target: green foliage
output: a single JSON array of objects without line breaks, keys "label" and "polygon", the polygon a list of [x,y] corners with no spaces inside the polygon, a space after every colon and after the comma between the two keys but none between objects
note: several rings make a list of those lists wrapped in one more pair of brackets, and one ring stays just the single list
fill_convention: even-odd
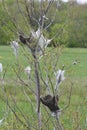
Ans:
[{"label": "green foliage", "polygon": [[[76,3],[72,4],[72,5],[61,3],[61,5],[56,13],[55,22],[54,20],[52,25],[47,31],[51,39],[55,34],[55,33],[59,33],[57,34],[53,41],[53,45],[55,46],[61,44],[65,45],[69,47],[87,47],[87,27],[86,29],[87,23],[87,5],[79,5]],[[0,44],[6,45],[5,44],[9,43],[10,40],[15,38],[15,36],[13,34],[13,30],[17,31],[11,21],[12,16],[14,16],[16,12],[15,20],[16,18],[16,23],[19,26],[18,31],[21,31],[26,32],[27,35],[29,35],[31,26],[27,23],[28,21],[27,17],[25,17],[26,13],[24,13],[25,11],[25,7],[22,3],[22,2],[20,3],[22,12],[25,18],[24,20],[22,16],[19,11],[17,6],[14,0],[9,0],[7,1],[6,2],[8,9],[8,12],[7,13],[6,11],[3,7],[2,3],[0,3],[0,39]],[[51,19],[55,20],[54,19],[54,12],[56,5],[55,1],[52,7],[48,12],[47,17],[50,19],[45,21],[45,26],[46,26],[50,23]],[[39,19],[40,13],[38,9],[39,9],[39,5],[37,1],[33,4],[35,4],[35,18],[38,19]],[[43,10],[44,10],[47,4],[47,1],[44,1],[43,4]],[[31,23],[33,24],[33,27],[36,31],[37,25],[36,23],[35,23]],[[10,15],[8,15],[8,13],[9,11],[10,13]],[[16,11],[15,9],[16,7]],[[35,22],[34,20],[33,22]]]},{"label": "green foliage", "polygon": [[13,39],[14,34],[13,36],[13,33],[11,29],[13,28],[13,25],[11,21],[9,21],[10,18],[7,14],[7,13],[3,7],[1,3],[0,4],[0,45],[7,45],[10,41],[12,37]]},{"label": "green foliage", "polygon": [[87,12],[86,14],[87,10],[87,5],[80,5],[76,4],[76,5],[71,7],[70,9],[69,7],[69,11],[68,24],[68,32],[69,36],[68,45],[70,47],[87,47],[87,39],[86,34],[87,36],[87,30],[86,25],[87,27],[87,21],[86,23],[87,19]]},{"label": "green foliage", "polygon": [[[64,26],[64,23],[58,23],[53,25],[50,30],[52,32],[50,34],[51,37],[56,37],[54,38],[53,43],[55,45],[56,44],[56,45],[62,45],[63,44],[65,45],[68,42],[68,33],[66,29],[66,27],[63,27]],[[57,35],[56,34],[57,34]],[[55,36],[56,35],[56,36]]]},{"label": "green foliage", "polygon": [[[51,26],[50,36],[54,36],[56,32],[58,32],[58,36],[54,39],[54,44],[63,44],[67,46],[68,47],[87,47],[87,27],[86,29],[87,23],[87,12],[86,14],[87,10],[87,5],[79,5],[75,3],[75,4],[70,5],[66,4],[62,4],[62,6],[58,12],[57,13],[56,22],[55,20],[54,25]],[[64,25],[66,26],[63,26]],[[63,31],[60,31],[61,30]]]},{"label": "green foliage", "polygon": [[[0,45],[6,45],[10,44],[11,39],[13,39],[13,35],[14,36],[10,30],[9,30],[7,26],[3,26],[0,31],[0,37],[1,37],[0,41]],[[11,25],[10,23],[9,25]]]}]

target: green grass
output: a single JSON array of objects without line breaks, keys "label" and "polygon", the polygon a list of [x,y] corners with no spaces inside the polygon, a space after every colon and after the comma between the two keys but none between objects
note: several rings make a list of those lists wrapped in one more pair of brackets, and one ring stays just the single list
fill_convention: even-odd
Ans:
[{"label": "green grass", "polygon": [[[40,60],[40,65],[42,73],[42,76],[45,78],[47,70],[50,76],[51,75],[52,69],[53,67],[56,68],[55,71],[59,68],[61,68],[64,63],[65,67],[65,74],[66,78],[64,82],[61,84],[60,91],[60,97],[59,104],[60,108],[64,108],[68,103],[69,96],[71,87],[72,87],[72,94],[70,103],[69,107],[65,110],[63,112],[60,117],[61,122],[64,128],[64,130],[78,130],[78,126],[82,128],[82,130],[86,130],[87,128],[86,120],[87,116],[87,51],[86,49],[76,48],[70,49],[72,48],[66,48],[61,51],[60,48],[56,49],[51,49],[51,48],[47,50],[47,56],[46,56]],[[10,47],[11,46],[0,46],[0,61],[3,65],[3,72],[0,76],[2,77],[6,68],[5,82],[4,89],[6,93],[6,96],[3,92],[3,84],[1,80],[0,83],[0,98],[1,96],[0,100],[0,118],[2,118],[7,108],[6,104],[2,99],[8,98],[10,104],[14,109],[21,119],[25,122],[25,121],[22,115],[21,116],[21,111],[23,112],[26,118],[30,123],[32,126],[37,125],[37,117],[36,113],[32,109],[32,105],[30,105],[30,101],[29,101],[31,98],[31,101],[34,105],[35,108],[35,99],[34,95],[32,95],[30,90],[29,87],[30,86],[35,89],[35,85],[32,81],[28,82],[27,77],[24,73],[24,68],[29,65],[33,68],[32,69],[31,75],[33,76],[34,72],[33,63],[30,53],[26,49],[26,54],[22,48],[20,48],[19,53],[18,61],[17,62],[15,58]],[[10,111],[7,118],[4,123],[0,126],[0,130],[13,130],[11,129],[20,130],[26,130],[24,126],[20,124],[11,111]],[[50,130],[53,130],[53,123],[51,122],[55,122],[54,118],[51,117],[49,121],[49,117],[46,111],[46,108],[41,104],[42,113],[43,117],[42,120],[48,121],[44,124],[41,124],[44,126],[43,130],[47,128]],[[18,79],[14,71],[16,69],[19,73],[22,79],[28,83],[30,85],[27,87],[23,86],[25,85],[20,84]],[[72,64],[74,60],[77,60],[79,63],[76,65],[72,65]],[[52,78],[53,86],[55,82],[54,78],[54,74],[52,74]],[[41,94],[43,94],[44,86],[42,83]],[[27,98],[25,94],[24,93],[24,89],[30,98],[30,99]],[[54,67],[54,65],[56,62],[56,57],[58,58],[58,62],[57,63]],[[18,108],[15,106],[14,101],[16,101]],[[50,49],[51,51],[52,56],[51,56],[49,51]],[[26,55],[26,59],[24,55],[25,53]],[[15,65],[18,64],[18,67]],[[30,129],[33,130],[33,129],[34,128]],[[48,111],[50,114],[49,110]]]},{"label": "green grass", "polygon": [[[83,49],[77,48],[70,49],[66,48],[68,49],[64,49],[60,58],[59,59],[58,64],[58,68],[62,66],[63,64],[65,65],[65,69],[68,71],[72,71],[72,72],[71,76],[77,78],[85,78],[86,80],[87,76],[87,68],[86,70],[87,62],[87,49]],[[13,64],[16,64],[17,62],[10,46],[0,46],[0,61],[3,65],[3,66],[5,70],[8,64],[7,75],[9,75],[6,77],[12,77],[13,73],[12,67],[17,66]],[[20,65],[20,69],[25,69],[23,68],[30,64],[32,64],[32,60],[30,58],[31,57],[29,52],[28,54],[28,50],[27,53],[25,53],[28,57],[29,59],[27,59],[27,56],[25,59],[24,54],[24,50],[21,48],[20,48],[18,60],[18,62]],[[74,60],[78,60],[79,63],[75,66],[72,66],[72,64]],[[52,51],[55,53],[55,50]],[[47,58],[46,58],[47,60],[49,59]],[[49,58],[50,60],[50,57]]]},{"label": "green grass", "polygon": [[73,76],[77,77],[86,78],[87,76],[87,68],[86,70],[87,63],[87,59],[86,61],[87,55],[87,49],[77,48],[73,48],[71,49],[65,49],[65,50],[62,56],[63,63],[66,65],[68,64],[68,65],[72,64],[74,60],[77,60],[79,63],[71,69],[73,70],[71,71],[75,71],[73,73]]}]

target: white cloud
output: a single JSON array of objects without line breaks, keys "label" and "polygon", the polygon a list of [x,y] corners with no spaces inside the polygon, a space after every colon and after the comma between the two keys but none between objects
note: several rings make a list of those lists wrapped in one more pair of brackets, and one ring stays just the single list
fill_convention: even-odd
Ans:
[{"label": "white cloud", "polygon": [[77,2],[82,4],[87,3],[87,0],[77,0]]},{"label": "white cloud", "polygon": [[[83,4],[87,3],[87,0],[76,0],[78,2],[78,3]],[[70,0],[63,0],[61,1],[67,2]],[[73,0],[74,2],[75,0]]]},{"label": "white cloud", "polygon": [[68,0],[67,0],[63,0],[61,1],[68,2]]}]

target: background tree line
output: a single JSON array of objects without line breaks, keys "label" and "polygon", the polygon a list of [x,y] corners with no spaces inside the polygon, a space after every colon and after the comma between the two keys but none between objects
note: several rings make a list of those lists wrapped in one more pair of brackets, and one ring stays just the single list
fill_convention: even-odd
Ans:
[{"label": "background tree line", "polygon": [[[87,12],[87,7],[86,3],[85,5],[76,4],[78,3],[74,2],[72,4],[68,3],[65,3],[61,2],[58,6],[59,11],[58,11],[54,22],[53,20],[52,23],[51,28],[46,31],[47,36],[51,38],[52,37],[57,33],[55,40],[54,39],[51,45],[57,46],[58,45],[66,45],[68,47],[87,47]],[[11,39],[15,38],[12,32],[12,29],[15,27],[12,24],[12,22],[8,22],[10,18],[7,14],[5,10],[4,12],[3,4],[1,2],[0,7],[0,45],[8,45],[10,43]],[[46,23],[48,25],[50,21],[54,16],[54,14],[52,13],[55,7],[56,2],[49,12],[47,17],[49,17],[49,21],[48,19]],[[8,2],[9,8],[14,4],[14,0],[10,0],[6,2]],[[37,15],[35,17],[37,18],[39,13],[37,11],[38,6],[38,2],[36,0],[36,6],[37,4],[35,11],[36,9]],[[22,22],[23,21],[21,17],[19,16],[16,18],[19,19],[20,17],[21,21],[21,23],[18,23],[23,26],[24,26],[24,22]],[[32,27],[34,25],[35,27],[35,23],[32,23]],[[11,10],[14,12],[15,8]],[[25,8],[23,7],[22,7],[23,9]],[[26,30],[25,27],[24,29]],[[7,26],[8,24],[8,28]]]}]

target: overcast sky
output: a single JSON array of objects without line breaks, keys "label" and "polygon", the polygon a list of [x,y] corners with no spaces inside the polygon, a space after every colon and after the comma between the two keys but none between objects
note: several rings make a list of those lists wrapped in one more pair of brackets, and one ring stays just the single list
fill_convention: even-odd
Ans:
[{"label": "overcast sky", "polygon": [[[87,3],[87,0],[77,0],[77,2],[82,4]],[[61,1],[67,2],[69,0],[63,0]]]}]

